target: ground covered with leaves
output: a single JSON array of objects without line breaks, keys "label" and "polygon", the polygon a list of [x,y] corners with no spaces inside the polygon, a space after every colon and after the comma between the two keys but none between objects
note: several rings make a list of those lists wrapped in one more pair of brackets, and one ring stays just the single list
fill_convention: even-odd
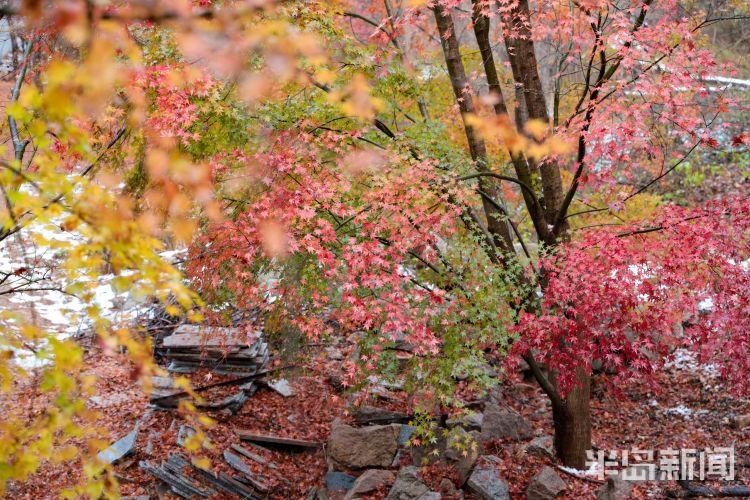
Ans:
[{"label": "ground covered with leaves", "polygon": [[[677,351],[669,368],[646,383],[633,384],[619,394],[607,387],[607,374],[596,377],[593,392],[594,447],[604,450],[652,450],[690,448],[735,447],[736,478],[742,481],[750,464],[749,428],[741,417],[750,414],[750,401],[730,394],[710,369],[700,368],[683,351]],[[234,416],[225,410],[211,413],[216,423],[206,432],[213,445],[207,453],[216,471],[233,472],[221,458],[222,452],[233,444],[241,444],[236,432],[242,430],[325,443],[334,420],[352,421],[348,404],[354,398],[329,371],[331,362],[321,346],[313,360],[286,373],[294,394],[288,398],[262,386]],[[97,395],[90,398],[88,404],[100,414],[98,425],[103,440],[114,441],[128,433],[140,419],[141,425],[135,453],[117,463],[115,470],[123,495],[149,495],[153,498],[174,498],[166,487],[138,466],[141,460],[157,462],[180,450],[178,434],[183,423],[177,413],[149,408],[148,399],[139,388],[130,365],[124,355],[108,352],[95,346],[87,354],[86,364],[90,373],[97,376]],[[252,470],[269,481],[271,498],[305,498],[312,487],[324,487],[327,465],[324,446],[316,450],[295,453],[242,443],[268,462],[244,461]],[[499,457],[495,465],[509,486],[512,498],[524,498],[529,479],[545,465],[556,467],[567,486],[560,498],[591,498],[602,483],[593,477],[558,467],[554,459],[526,452],[527,442],[491,442],[482,452]],[[521,375],[502,382],[494,393],[530,421],[536,436],[552,435],[551,410],[547,398],[535,384]],[[74,463],[47,463],[28,482],[11,484],[7,498],[54,498],[59,491],[77,480]],[[15,388],[0,403],[2,407],[34,417],[50,395],[33,390],[39,385],[28,379],[18,379]],[[663,498],[668,490],[681,490],[673,481],[635,483],[631,498]],[[443,478],[456,479],[451,467],[439,462],[421,469],[422,480],[438,492]],[[407,410],[406,395],[395,390],[382,391],[367,403],[393,410]],[[195,387],[225,379],[206,370],[189,376]],[[205,395],[208,400],[231,394],[232,388],[223,388]],[[407,452],[399,456],[402,465],[412,462]],[[387,492],[379,490],[371,498],[383,498]],[[472,498],[472,493],[465,491],[466,498]]]}]

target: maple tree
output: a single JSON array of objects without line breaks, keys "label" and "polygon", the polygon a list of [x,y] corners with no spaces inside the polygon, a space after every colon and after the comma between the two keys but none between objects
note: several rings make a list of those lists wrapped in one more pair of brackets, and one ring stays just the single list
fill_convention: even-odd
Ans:
[{"label": "maple tree", "polygon": [[[462,393],[489,387],[486,361],[503,367],[523,358],[552,402],[557,454],[564,464],[582,468],[591,438],[589,393],[593,367],[600,363],[618,372],[612,382],[657,371],[676,344],[693,347],[705,362],[721,363],[726,376],[742,391],[748,338],[750,206],[746,198],[731,197],[693,208],[671,206],[652,191],[701,149],[746,149],[747,133],[720,117],[743,104],[728,92],[712,90],[713,75],[732,73],[715,59],[700,30],[721,21],[672,0],[498,1],[365,2],[173,1],[152,3],[26,2],[2,14],[25,19],[22,60],[7,115],[12,147],[3,163],[2,240],[44,224],[79,237],[56,243],[44,236],[38,241],[64,250],[55,267],[67,284],[60,290],[85,302],[83,312],[107,347],[127,347],[145,384],[155,370],[148,343],[105,314],[94,300],[104,268],[109,268],[115,292],[164,300],[170,312],[200,320],[207,302],[216,313],[228,300],[241,308],[261,306],[311,338],[357,333],[360,359],[344,361],[348,383],[355,385],[400,376],[401,362],[390,347],[401,341],[413,347],[405,386],[414,392],[417,410],[428,416],[438,407],[462,407]],[[0,483],[29,476],[46,457],[85,458],[86,492],[94,497],[115,487],[94,456],[102,445],[79,423],[95,419],[82,400],[91,392],[79,345],[10,311],[3,311],[3,357],[0,371],[6,390],[17,371],[12,354],[36,345],[35,356],[45,361],[40,387],[59,396],[35,423],[11,417],[0,425]],[[39,269],[22,267],[2,271],[10,295],[34,292]],[[165,242],[192,242],[185,269],[189,282],[160,255]],[[687,318],[691,325],[681,337],[672,327]],[[69,445],[86,434],[90,447]]]},{"label": "maple tree", "polygon": [[[294,127],[279,124],[272,145],[249,160],[263,186],[236,208],[236,217],[214,226],[195,245],[190,271],[201,291],[228,290],[235,298],[257,304],[272,296],[301,330],[314,338],[335,331],[330,321],[346,332],[363,330],[361,366],[348,366],[352,382],[360,373],[384,374],[398,366],[387,347],[399,339],[417,346],[412,364],[413,389],[426,390],[438,404],[456,403],[450,378],[465,370],[480,378],[484,351],[515,354],[525,359],[552,402],[558,455],[564,464],[582,468],[591,439],[589,393],[592,366],[599,362],[618,370],[619,377],[652,373],[678,343],[692,346],[727,363],[727,375],[733,372],[731,355],[745,346],[746,286],[747,231],[744,199],[690,211],[656,207],[648,192],[699,147],[720,148],[711,126],[734,103],[732,95],[708,92],[708,71],[727,71],[700,42],[700,28],[716,20],[683,15],[677,2],[630,2],[627,7],[604,2],[573,4],[475,1],[467,12],[464,3],[439,1],[394,11],[391,6],[354,3],[343,14],[362,23],[353,33],[369,32],[376,64],[360,63],[384,82],[371,90],[379,100],[374,109],[347,109],[372,125],[364,131],[327,108],[314,117],[308,90],[299,105]],[[420,81],[418,65],[432,56],[417,29],[438,35],[455,105],[437,118],[422,94],[437,83]],[[558,48],[552,92],[543,89],[537,54],[539,40]],[[481,58],[469,76],[456,23],[473,29]],[[689,316],[695,323],[687,336],[676,339],[672,328],[709,296],[716,306],[712,314]],[[506,96],[492,48],[498,38],[505,46],[513,95]],[[586,227],[578,221],[604,220],[622,227]],[[423,131],[444,117],[448,121],[445,133]],[[469,157],[461,152],[459,132],[464,132]],[[725,248],[724,261],[711,259],[712,251]],[[474,88],[485,84],[489,92],[478,97]],[[650,208],[644,212],[627,208],[640,203]],[[392,94],[394,80],[405,90]],[[389,112],[404,118],[384,121]],[[733,147],[745,143],[738,134]],[[415,109],[423,125],[411,116]]]}]

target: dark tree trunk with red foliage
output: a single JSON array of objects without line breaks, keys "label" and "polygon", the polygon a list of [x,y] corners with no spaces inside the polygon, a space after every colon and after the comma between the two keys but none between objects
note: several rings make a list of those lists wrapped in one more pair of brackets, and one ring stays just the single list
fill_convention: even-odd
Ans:
[{"label": "dark tree trunk with red foliage", "polygon": [[[582,469],[586,463],[586,451],[591,448],[590,377],[580,370],[578,374],[579,385],[563,397],[554,381],[554,374],[549,377],[536,367],[535,376],[552,401],[556,453],[564,465]],[[539,202],[539,196],[527,189],[522,190],[525,202],[540,241],[551,247],[566,238],[567,222],[559,212],[568,209],[562,205],[566,194],[562,183],[559,167],[555,162],[548,161],[539,166],[533,160],[513,151],[509,151],[518,179],[526,186],[540,186],[544,207]],[[525,124],[521,117],[549,122],[533,41],[530,36],[530,18],[528,2],[520,0],[511,13],[501,16],[508,25],[517,24],[516,36],[505,35],[506,46],[516,88],[522,89],[523,99],[516,103],[516,121],[516,126],[521,130]],[[451,12],[439,3],[433,8],[448,70],[456,98],[462,113],[473,113],[471,94],[466,94],[467,83]],[[490,21],[482,12],[484,4],[481,0],[473,0],[473,28],[482,57],[487,83],[496,100],[494,108],[497,115],[504,116],[508,114],[494,61],[489,37]],[[499,219],[498,207],[504,204],[496,187],[491,185],[486,178],[480,178],[480,194],[490,193],[496,203],[492,203],[482,196],[487,228],[501,251],[512,252],[507,225]],[[488,172],[488,166],[485,145],[471,126],[464,123],[470,152],[480,172]],[[507,259],[499,259],[498,263],[504,263]]]},{"label": "dark tree trunk with red foliage", "polygon": [[584,470],[586,459],[586,451],[591,448],[590,384],[592,378],[581,370],[578,370],[578,385],[566,397],[556,401],[553,398],[553,419],[555,432],[554,444],[557,455],[564,465]]}]

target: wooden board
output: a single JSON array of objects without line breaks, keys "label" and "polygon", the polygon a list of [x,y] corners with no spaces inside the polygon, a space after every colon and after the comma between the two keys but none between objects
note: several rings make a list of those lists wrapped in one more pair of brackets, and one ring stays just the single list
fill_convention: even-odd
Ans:
[{"label": "wooden board", "polygon": [[253,432],[244,430],[238,430],[236,432],[240,439],[246,441],[276,445],[311,449],[315,449],[321,447],[321,443],[304,440],[295,439],[269,435],[257,434]]},{"label": "wooden board", "polygon": [[205,346],[247,346],[256,342],[260,337],[260,331],[249,332],[249,333],[237,328],[214,327],[193,325],[182,325],[177,328],[173,334],[164,338],[162,344],[164,347],[187,348],[192,347],[199,348]]}]

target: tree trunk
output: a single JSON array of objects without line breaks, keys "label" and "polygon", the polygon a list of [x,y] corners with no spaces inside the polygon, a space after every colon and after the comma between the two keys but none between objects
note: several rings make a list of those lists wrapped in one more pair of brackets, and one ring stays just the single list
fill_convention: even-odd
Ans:
[{"label": "tree trunk", "polygon": [[554,443],[557,456],[565,466],[571,467],[581,470],[585,468],[587,450],[591,449],[590,385],[591,377],[580,369],[577,374],[578,384],[565,398],[553,403],[553,419],[555,432]]},{"label": "tree trunk", "polygon": [[[464,128],[467,139],[469,151],[478,171],[486,172],[490,170],[485,142],[476,130],[466,122],[466,115],[474,113],[473,99],[469,91],[469,84],[461,56],[451,13],[438,3],[433,8],[447,67],[455,97],[464,121]],[[504,213],[482,196],[482,203],[487,221],[487,229],[492,236],[496,247],[506,256],[514,253],[511,232]],[[504,208],[504,203],[501,192],[493,180],[483,176],[478,182],[479,189]]]},{"label": "tree trunk", "polygon": [[[531,18],[529,9],[528,0],[519,0],[507,14],[502,13],[504,20],[513,27],[516,32],[513,37],[509,31],[505,29],[504,38],[510,64],[517,91],[521,91],[529,120],[538,120],[549,123],[546,101],[538,67],[534,43],[531,32]],[[547,222],[551,224],[555,221],[558,211],[562,204],[564,193],[561,176],[558,165],[550,161],[543,161],[539,167],[542,179],[542,188]],[[517,122],[526,118],[517,113]],[[523,123],[517,123],[518,128],[522,127]],[[532,165],[532,169],[536,169],[537,165]]]}]

